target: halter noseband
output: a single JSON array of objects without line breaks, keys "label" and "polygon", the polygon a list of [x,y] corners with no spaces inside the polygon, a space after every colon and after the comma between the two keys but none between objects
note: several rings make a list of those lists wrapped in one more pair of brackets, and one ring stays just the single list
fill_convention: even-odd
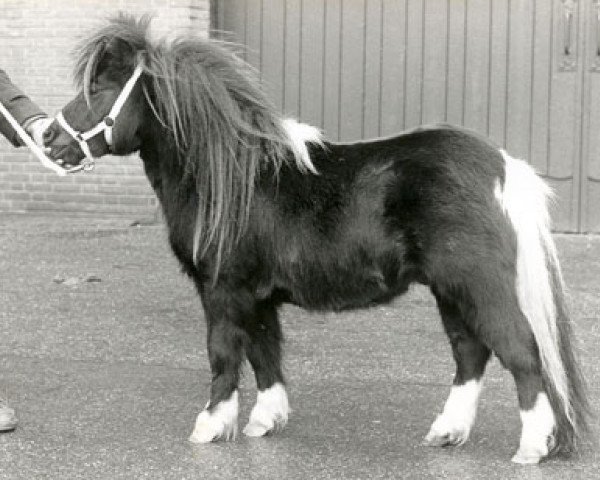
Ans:
[{"label": "halter noseband", "polygon": [[116,119],[132,91],[144,68],[142,63],[138,63],[133,73],[124,86],[118,96],[109,113],[95,126],[84,132],[80,132],[72,128],[65,119],[61,110],[55,117],[60,126],[75,139],[78,143],[85,156],[85,160],[81,163],[80,168],[69,169],[69,173],[83,169],[90,172],[95,166],[95,158],[92,153],[87,141],[102,132],[110,151],[113,144],[113,139],[112,130]]}]

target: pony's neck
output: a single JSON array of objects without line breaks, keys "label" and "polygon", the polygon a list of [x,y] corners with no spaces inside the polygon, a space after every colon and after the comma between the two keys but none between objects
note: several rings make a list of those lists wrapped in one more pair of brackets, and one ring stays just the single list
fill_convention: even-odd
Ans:
[{"label": "pony's neck", "polygon": [[[194,180],[185,174],[183,164],[177,157],[177,149],[171,135],[161,126],[153,126],[148,133],[142,136],[142,144],[140,150],[140,156],[143,162],[145,173],[164,210],[177,207],[171,204],[174,198],[182,196],[184,192],[190,197],[195,198],[196,190]],[[174,195],[177,189],[180,195]]]}]

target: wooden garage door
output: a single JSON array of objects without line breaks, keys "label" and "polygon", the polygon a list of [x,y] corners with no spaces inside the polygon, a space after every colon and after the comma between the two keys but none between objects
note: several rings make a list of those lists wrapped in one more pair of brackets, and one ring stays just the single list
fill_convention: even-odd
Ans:
[{"label": "wooden garage door", "polygon": [[[598,40],[592,20],[597,0],[222,0],[214,2],[213,11],[216,29],[232,32],[227,38],[247,46],[246,59],[258,68],[273,100],[282,111],[322,128],[331,139],[350,140],[392,134],[416,125],[440,121],[467,126],[489,136],[514,156],[527,159],[552,183],[559,197],[553,213],[556,231],[600,230],[600,208],[592,209],[592,202],[600,206],[600,141],[584,141],[582,129],[600,131],[600,109],[584,108],[584,86],[588,104],[600,101],[600,72],[589,81],[591,60],[600,62],[589,45]],[[583,155],[594,155],[597,160],[582,168]]]},{"label": "wooden garage door", "polygon": [[583,94],[582,163],[582,190],[581,231],[600,232],[600,0],[591,0],[580,8],[584,12],[581,27],[583,42],[580,58],[582,59],[583,79]]}]

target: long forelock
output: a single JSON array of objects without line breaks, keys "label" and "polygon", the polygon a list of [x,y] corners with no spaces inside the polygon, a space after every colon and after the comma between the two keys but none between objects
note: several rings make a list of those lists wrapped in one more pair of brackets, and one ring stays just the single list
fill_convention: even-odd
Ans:
[{"label": "long forelock", "polygon": [[96,64],[100,59],[97,54],[100,48],[114,41],[119,41],[128,46],[131,51],[144,51],[150,48],[149,31],[152,19],[152,15],[144,15],[139,18],[120,12],[117,16],[111,18],[106,26],[98,29],[77,45],[74,51],[75,63],[73,74],[75,85],[79,90],[87,88],[90,78],[90,73],[94,71]]}]

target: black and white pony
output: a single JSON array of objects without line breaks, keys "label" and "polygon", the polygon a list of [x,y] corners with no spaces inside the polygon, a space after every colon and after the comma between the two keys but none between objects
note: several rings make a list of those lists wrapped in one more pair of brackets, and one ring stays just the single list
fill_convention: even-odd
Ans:
[{"label": "black and white pony", "polygon": [[201,295],[208,328],[208,349],[212,378],[209,403],[198,416],[191,438],[192,443],[235,438],[238,416],[238,383],[241,362],[247,357],[256,375],[258,396],[243,433],[259,437],[284,426],[290,412],[281,365],[282,334],[276,310],[285,301],[313,310],[340,310],[366,307],[390,300],[406,291],[413,281],[429,286],[436,300],[456,361],[456,375],[446,404],[425,438],[431,446],[464,444],[474,423],[485,366],[493,352],[515,378],[523,430],[514,462],[534,463],[557,452],[574,452],[586,431],[588,410],[583,383],[571,345],[571,325],[565,310],[561,273],[549,227],[547,205],[550,190],[524,161],[517,160],[474,133],[450,126],[419,128],[393,137],[354,143],[335,143],[325,140],[316,129],[279,116],[264,97],[250,68],[219,42],[188,38],[168,43],[148,40],[149,19],[120,15],[82,44],[75,72],[81,93],[65,107],[45,135],[52,157],[70,166],[80,163],[85,156],[125,155],[139,150],[147,176],[161,203],[168,228],[171,248]]}]

